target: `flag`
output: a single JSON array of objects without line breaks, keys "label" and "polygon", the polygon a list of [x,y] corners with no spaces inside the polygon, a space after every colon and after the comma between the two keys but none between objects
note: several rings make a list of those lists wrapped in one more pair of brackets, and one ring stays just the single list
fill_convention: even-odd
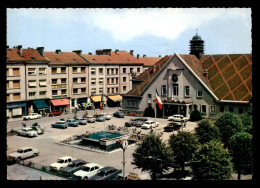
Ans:
[{"label": "flag", "polygon": [[162,102],[157,91],[157,88],[156,91],[156,102],[158,105],[160,109],[161,111],[162,109]]}]

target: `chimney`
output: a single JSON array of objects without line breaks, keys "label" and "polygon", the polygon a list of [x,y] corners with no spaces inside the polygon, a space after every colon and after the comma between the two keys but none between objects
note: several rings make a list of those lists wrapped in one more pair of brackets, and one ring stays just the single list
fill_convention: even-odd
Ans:
[{"label": "chimney", "polygon": [[88,52],[88,55],[92,55],[92,53],[90,52]]},{"label": "chimney", "polygon": [[139,59],[139,54],[137,54],[137,59]]},{"label": "chimney", "polygon": [[133,57],[133,54],[134,50],[130,50],[130,53]]},{"label": "chimney", "polygon": [[81,55],[82,54],[82,50],[74,50],[73,52],[77,53],[75,54]]},{"label": "chimney", "polygon": [[101,49],[97,49],[96,51],[96,55],[103,55],[103,50]]},{"label": "chimney", "polygon": [[146,54],[145,55],[144,53],[143,58],[146,58]]},{"label": "chimney", "polygon": [[119,50],[120,49],[116,49],[115,52],[115,54],[118,54]]},{"label": "chimney", "polygon": [[44,56],[44,47],[37,47],[36,50],[41,54],[39,55]]},{"label": "chimney", "polygon": [[158,56],[161,57],[161,55]]},{"label": "chimney", "polygon": [[103,55],[107,55],[111,56],[112,54],[111,55],[112,49],[103,49]]},{"label": "chimney", "polygon": [[61,50],[59,49],[57,49],[56,52],[58,55],[61,55]]},{"label": "chimney", "polygon": [[19,45],[17,46],[19,55],[22,56],[22,45]]},{"label": "chimney", "polygon": [[208,71],[209,70],[205,69],[203,75],[207,80],[208,78]]}]

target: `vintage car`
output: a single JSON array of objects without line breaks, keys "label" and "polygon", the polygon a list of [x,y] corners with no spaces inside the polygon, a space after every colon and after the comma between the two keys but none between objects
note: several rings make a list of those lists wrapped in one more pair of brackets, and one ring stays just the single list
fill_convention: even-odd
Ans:
[{"label": "vintage car", "polygon": [[32,147],[24,147],[20,148],[15,152],[9,154],[8,156],[15,160],[20,161],[20,160],[25,159],[30,157],[34,157],[38,156],[40,152],[39,149],[36,149]]},{"label": "vintage car", "polygon": [[76,118],[76,120],[79,124],[80,125],[86,125],[87,124],[87,120],[86,120],[83,118]]},{"label": "vintage car", "polygon": [[96,120],[97,121],[104,122],[105,120],[106,119],[102,116],[103,115],[98,114],[94,115],[94,117]]},{"label": "vintage car", "polygon": [[137,120],[133,118],[132,117],[129,121],[125,122],[125,126],[127,127],[131,127],[135,125],[134,124]]},{"label": "vintage car", "polygon": [[168,120],[173,121],[180,121],[178,122],[185,121],[183,122],[188,121],[188,118],[184,117],[185,116],[178,114],[174,114],[176,115],[170,116],[169,115]]},{"label": "vintage car", "polygon": [[165,128],[164,126],[164,131],[166,132],[170,132],[175,131],[180,129],[181,125],[180,125],[177,123],[171,122],[173,123],[169,123]]},{"label": "vintage car", "polygon": [[87,164],[87,162],[83,160],[79,159],[75,159],[77,160],[74,160],[66,167],[61,170],[65,176],[68,176],[73,175],[71,174],[83,168],[83,165]]},{"label": "vintage car", "polygon": [[112,116],[120,118],[124,118],[124,113],[120,111],[118,111],[112,114],[114,115]]},{"label": "vintage car", "polygon": [[55,123],[50,125],[54,128],[63,128],[63,129],[67,128],[68,124],[67,126],[67,122],[62,121],[58,121]]},{"label": "vintage car", "polygon": [[86,119],[88,123],[94,123],[96,120],[96,118],[92,117],[94,116],[88,115],[84,118]]},{"label": "vintage car", "polygon": [[62,112],[57,110],[54,111],[49,113],[49,116],[57,116],[62,114]]},{"label": "vintage car", "polygon": [[30,113],[29,115],[25,116],[23,116],[23,120],[29,120],[36,119],[40,119],[42,116],[40,114],[36,113]]},{"label": "vintage car", "polygon": [[70,156],[65,156],[60,158],[57,160],[57,162],[51,164],[50,167],[51,170],[61,170],[61,169],[66,167],[70,164],[71,164],[73,160],[74,160],[76,159]]},{"label": "vintage car", "polygon": [[147,122],[147,118],[134,118],[136,119],[132,118],[131,118],[129,122],[128,120],[125,124],[126,127],[130,127],[134,126],[137,127],[141,127],[145,122],[146,120]]},{"label": "vintage car", "polygon": [[110,120],[111,119],[111,115],[110,115],[106,113],[100,113],[100,115],[104,115],[103,116],[106,120]]},{"label": "vintage car", "polygon": [[87,163],[81,170],[77,171],[73,174],[73,179],[80,180],[87,180],[94,176],[95,175],[96,175],[99,169],[103,168],[104,167],[96,163]]},{"label": "vintage car", "polygon": [[77,127],[79,124],[79,122],[74,119],[70,118],[68,118],[67,121],[66,121],[68,126]]},{"label": "vintage car", "polygon": [[40,126],[32,126],[32,128],[31,126],[32,130],[36,131],[38,135],[41,134],[45,133],[44,132],[44,129]]},{"label": "vintage car", "polygon": [[111,180],[115,178],[116,176],[122,172],[122,169],[119,170],[115,168],[110,166],[107,166],[103,168],[99,170],[98,170],[97,174],[90,178],[90,180]]},{"label": "vintage car", "polygon": [[150,120],[146,121],[141,127],[143,129],[147,129],[154,128],[159,126],[159,122],[156,122],[156,125],[154,121]]},{"label": "vintage car", "polygon": [[19,130],[17,130],[17,134],[21,136],[34,137],[38,136],[38,135],[37,131],[33,130],[34,129],[27,127],[29,128],[26,127],[24,128],[23,128]]}]

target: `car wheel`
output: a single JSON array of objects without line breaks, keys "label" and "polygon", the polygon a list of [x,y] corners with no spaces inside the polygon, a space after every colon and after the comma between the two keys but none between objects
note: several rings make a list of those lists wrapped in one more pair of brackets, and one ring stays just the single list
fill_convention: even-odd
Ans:
[{"label": "car wheel", "polygon": [[84,180],[88,180],[88,177],[87,176],[82,179]]},{"label": "car wheel", "polygon": [[38,155],[35,153],[34,152],[33,157],[36,157]]}]

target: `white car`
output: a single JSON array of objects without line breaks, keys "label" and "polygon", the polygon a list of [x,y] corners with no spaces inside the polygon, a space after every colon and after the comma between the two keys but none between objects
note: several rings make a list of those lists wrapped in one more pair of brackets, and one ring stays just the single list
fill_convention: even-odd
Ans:
[{"label": "white car", "polygon": [[82,180],[86,180],[92,177],[97,174],[98,170],[104,167],[96,163],[87,163],[81,170],[77,171],[73,174],[75,179]]},{"label": "white car", "polygon": [[110,120],[112,116],[106,113],[100,113],[100,115],[102,115],[106,120]]},{"label": "white car", "polygon": [[174,114],[176,115],[170,116],[169,115],[168,120],[173,121],[179,121],[179,122],[183,121],[187,121],[189,119],[185,117],[184,116],[179,114]]},{"label": "white car", "polygon": [[26,120],[39,119],[42,117],[41,114],[35,113],[31,113],[27,116],[23,116],[23,119]]},{"label": "white car", "polygon": [[37,131],[36,131],[31,128],[26,128],[25,126],[25,128],[18,130],[17,129],[17,134],[23,136],[31,137],[35,137],[39,135],[38,134]]},{"label": "white car", "polygon": [[56,161],[58,162],[53,163],[50,165],[50,169],[57,170],[59,170],[63,168],[69,166],[67,165],[71,164],[72,161],[76,159],[74,158],[69,156],[65,156],[60,158]]},{"label": "white car", "polygon": [[36,149],[32,147],[23,147],[21,148],[20,148],[15,152],[9,154],[9,157],[14,158],[12,159],[17,160],[19,161],[23,159],[31,157],[35,157],[39,155],[40,152],[39,149]]},{"label": "white car", "polygon": [[146,121],[141,127],[141,128],[146,129],[154,128],[159,126],[159,122],[156,122],[156,125],[154,121],[150,120]]}]

